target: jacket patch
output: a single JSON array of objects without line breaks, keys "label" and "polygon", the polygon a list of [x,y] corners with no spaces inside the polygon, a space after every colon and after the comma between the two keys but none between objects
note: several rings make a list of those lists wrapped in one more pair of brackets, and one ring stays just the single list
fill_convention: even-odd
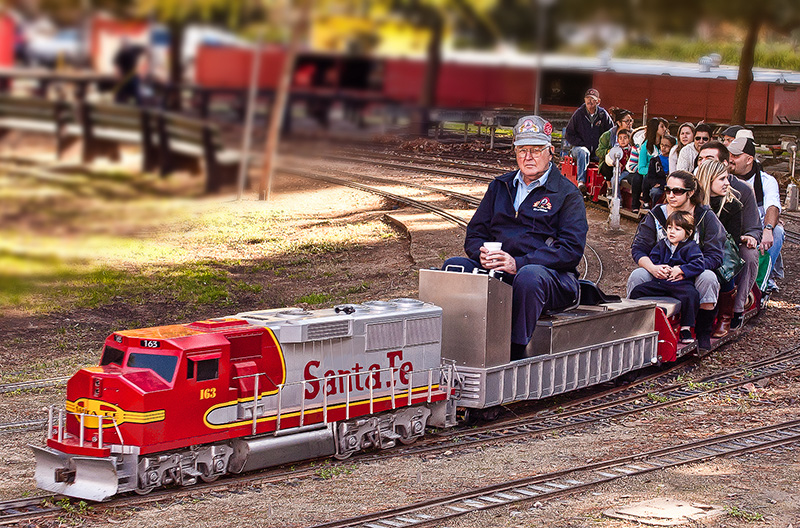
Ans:
[{"label": "jacket patch", "polygon": [[535,211],[546,212],[552,210],[552,205],[548,197],[544,197],[544,198],[540,200],[533,204],[532,209]]}]

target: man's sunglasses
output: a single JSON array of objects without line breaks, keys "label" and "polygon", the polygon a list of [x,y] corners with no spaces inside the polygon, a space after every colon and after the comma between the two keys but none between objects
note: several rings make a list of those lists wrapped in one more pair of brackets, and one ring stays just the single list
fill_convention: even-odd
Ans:
[{"label": "man's sunglasses", "polygon": [[695,139],[697,141],[706,142],[710,141],[710,137],[704,136],[695,136],[694,140]]},{"label": "man's sunglasses", "polygon": [[681,196],[689,192],[690,190],[691,189],[681,188],[674,188],[665,186],[664,188],[664,192],[665,194],[669,194],[671,193],[677,196]]}]

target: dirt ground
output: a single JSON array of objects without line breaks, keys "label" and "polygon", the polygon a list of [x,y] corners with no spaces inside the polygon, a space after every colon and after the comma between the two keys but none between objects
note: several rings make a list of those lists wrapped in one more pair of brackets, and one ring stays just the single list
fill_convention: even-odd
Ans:
[{"label": "dirt ground", "polygon": [[[341,474],[243,490],[241,494],[216,494],[97,517],[63,516],[56,524],[94,526],[117,525],[132,528],[179,526],[307,526],[466,489],[711,436],[800,418],[800,371],[754,386],[752,397],[731,395],[714,397],[637,416],[507,443],[455,451],[444,455],[395,459],[384,462],[360,463],[357,457]],[[33,316],[11,312],[0,317],[0,371],[42,377],[71,374],[77,366],[94,363],[102,340],[122,323],[167,324],[254,309],[285,306],[310,291],[350,291],[350,302],[416,296],[418,269],[442,264],[443,257],[462,253],[463,230],[426,214],[416,213],[361,192],[293,178],[279,178],[270,205],[248,199],[245,207],[278,209],[284,213],[286,236],[302,237],[324,226],[379,221],[392,225],[395,237],[367,236],[342,251],[300,262],[289,254],[275,256],[271,266],[253,273],[266,287],[261,293],[243,293],[221,306],[160,303],[154,298],[138,304],[123,298],[98,308]],[[656,497],[667,497],[726,506],[727,514],[692,526],[735,527],[761,525],[785,528],[800,525],[800,445],[775,451],[707,462],[620,480],[575,496],[470,514],[446,525],[453,527],[491,526],[506,527],[627,527],[636,524],[602,517],[606,509]],[[784,248],[787,276],[766,312],[754,320],[740,340],[715,352],[693,376],[698,377],[773,354],[800,343],[798,300],[798,246],[789,243]],[[635,227],[625,222],[618,233],[607,229],[605,212],[589,209],[590,241],[605,263],[601,288],[610,293],[624,293],[624,281],[633,266],[628,251]],[[0,500],[34,493],[32,458],[25,444],[42,442],[40,432],[17,435],[4,434],[0,443]],[[41,417],[43,406],[63,398],[63,388],[0,395],[0,422]],[[196,204],[192,214],[203,214],[204,208],[239,207],[228,197]],[[214,252],[246,254],[247,247],[214,247]],[[292,267],[292,272],[276,278],[274,266]],[[48,229],[31,221],[30,229]]]}]

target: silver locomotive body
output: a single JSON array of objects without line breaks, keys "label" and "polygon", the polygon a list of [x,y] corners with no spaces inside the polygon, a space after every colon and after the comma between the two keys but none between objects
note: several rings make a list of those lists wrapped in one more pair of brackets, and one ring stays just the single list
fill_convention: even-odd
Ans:
[{"label": "silver locomotive body", "polygon": [[655,303],[625,300],[591,306],[578,305],[576,309],[541,317],[526,351],[527,357],[511,361],[510,353],[512,287],[504,282],[488,275],[432,270],[420,270],[420,299],[441,306],[443,310],[443,341],[442,356],[455,362],[463,384],[458,402],[459,407],[482,409],[521,400],[543,398],[605,382],[629,372],[658,363],[658,333],[655,329]]}]

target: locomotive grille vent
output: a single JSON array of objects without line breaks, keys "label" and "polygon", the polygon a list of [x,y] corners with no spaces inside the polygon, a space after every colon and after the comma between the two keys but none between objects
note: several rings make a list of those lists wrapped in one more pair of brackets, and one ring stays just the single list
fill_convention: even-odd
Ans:
[{"label": "locomotive grille vent", "polygon": [[429,318],[412,319],[406,321],[406,345],[410,346],[438,342],[441,340],[441,326],[439,317],[431,317]]},{"label": "locomotive grille vent", "polygon": [[403,345],[403,321],[395,321],[397,322],[378,323],[366,325],[366,350],[378,350],[392,348],[401,348]]},{"label": "locomotive grille vent", "polygon": [[307,340],[319,340],[350,336],[350,323],[347,319],[341,321],[337,321],[322,323],[309,324],[307,328]]}]

